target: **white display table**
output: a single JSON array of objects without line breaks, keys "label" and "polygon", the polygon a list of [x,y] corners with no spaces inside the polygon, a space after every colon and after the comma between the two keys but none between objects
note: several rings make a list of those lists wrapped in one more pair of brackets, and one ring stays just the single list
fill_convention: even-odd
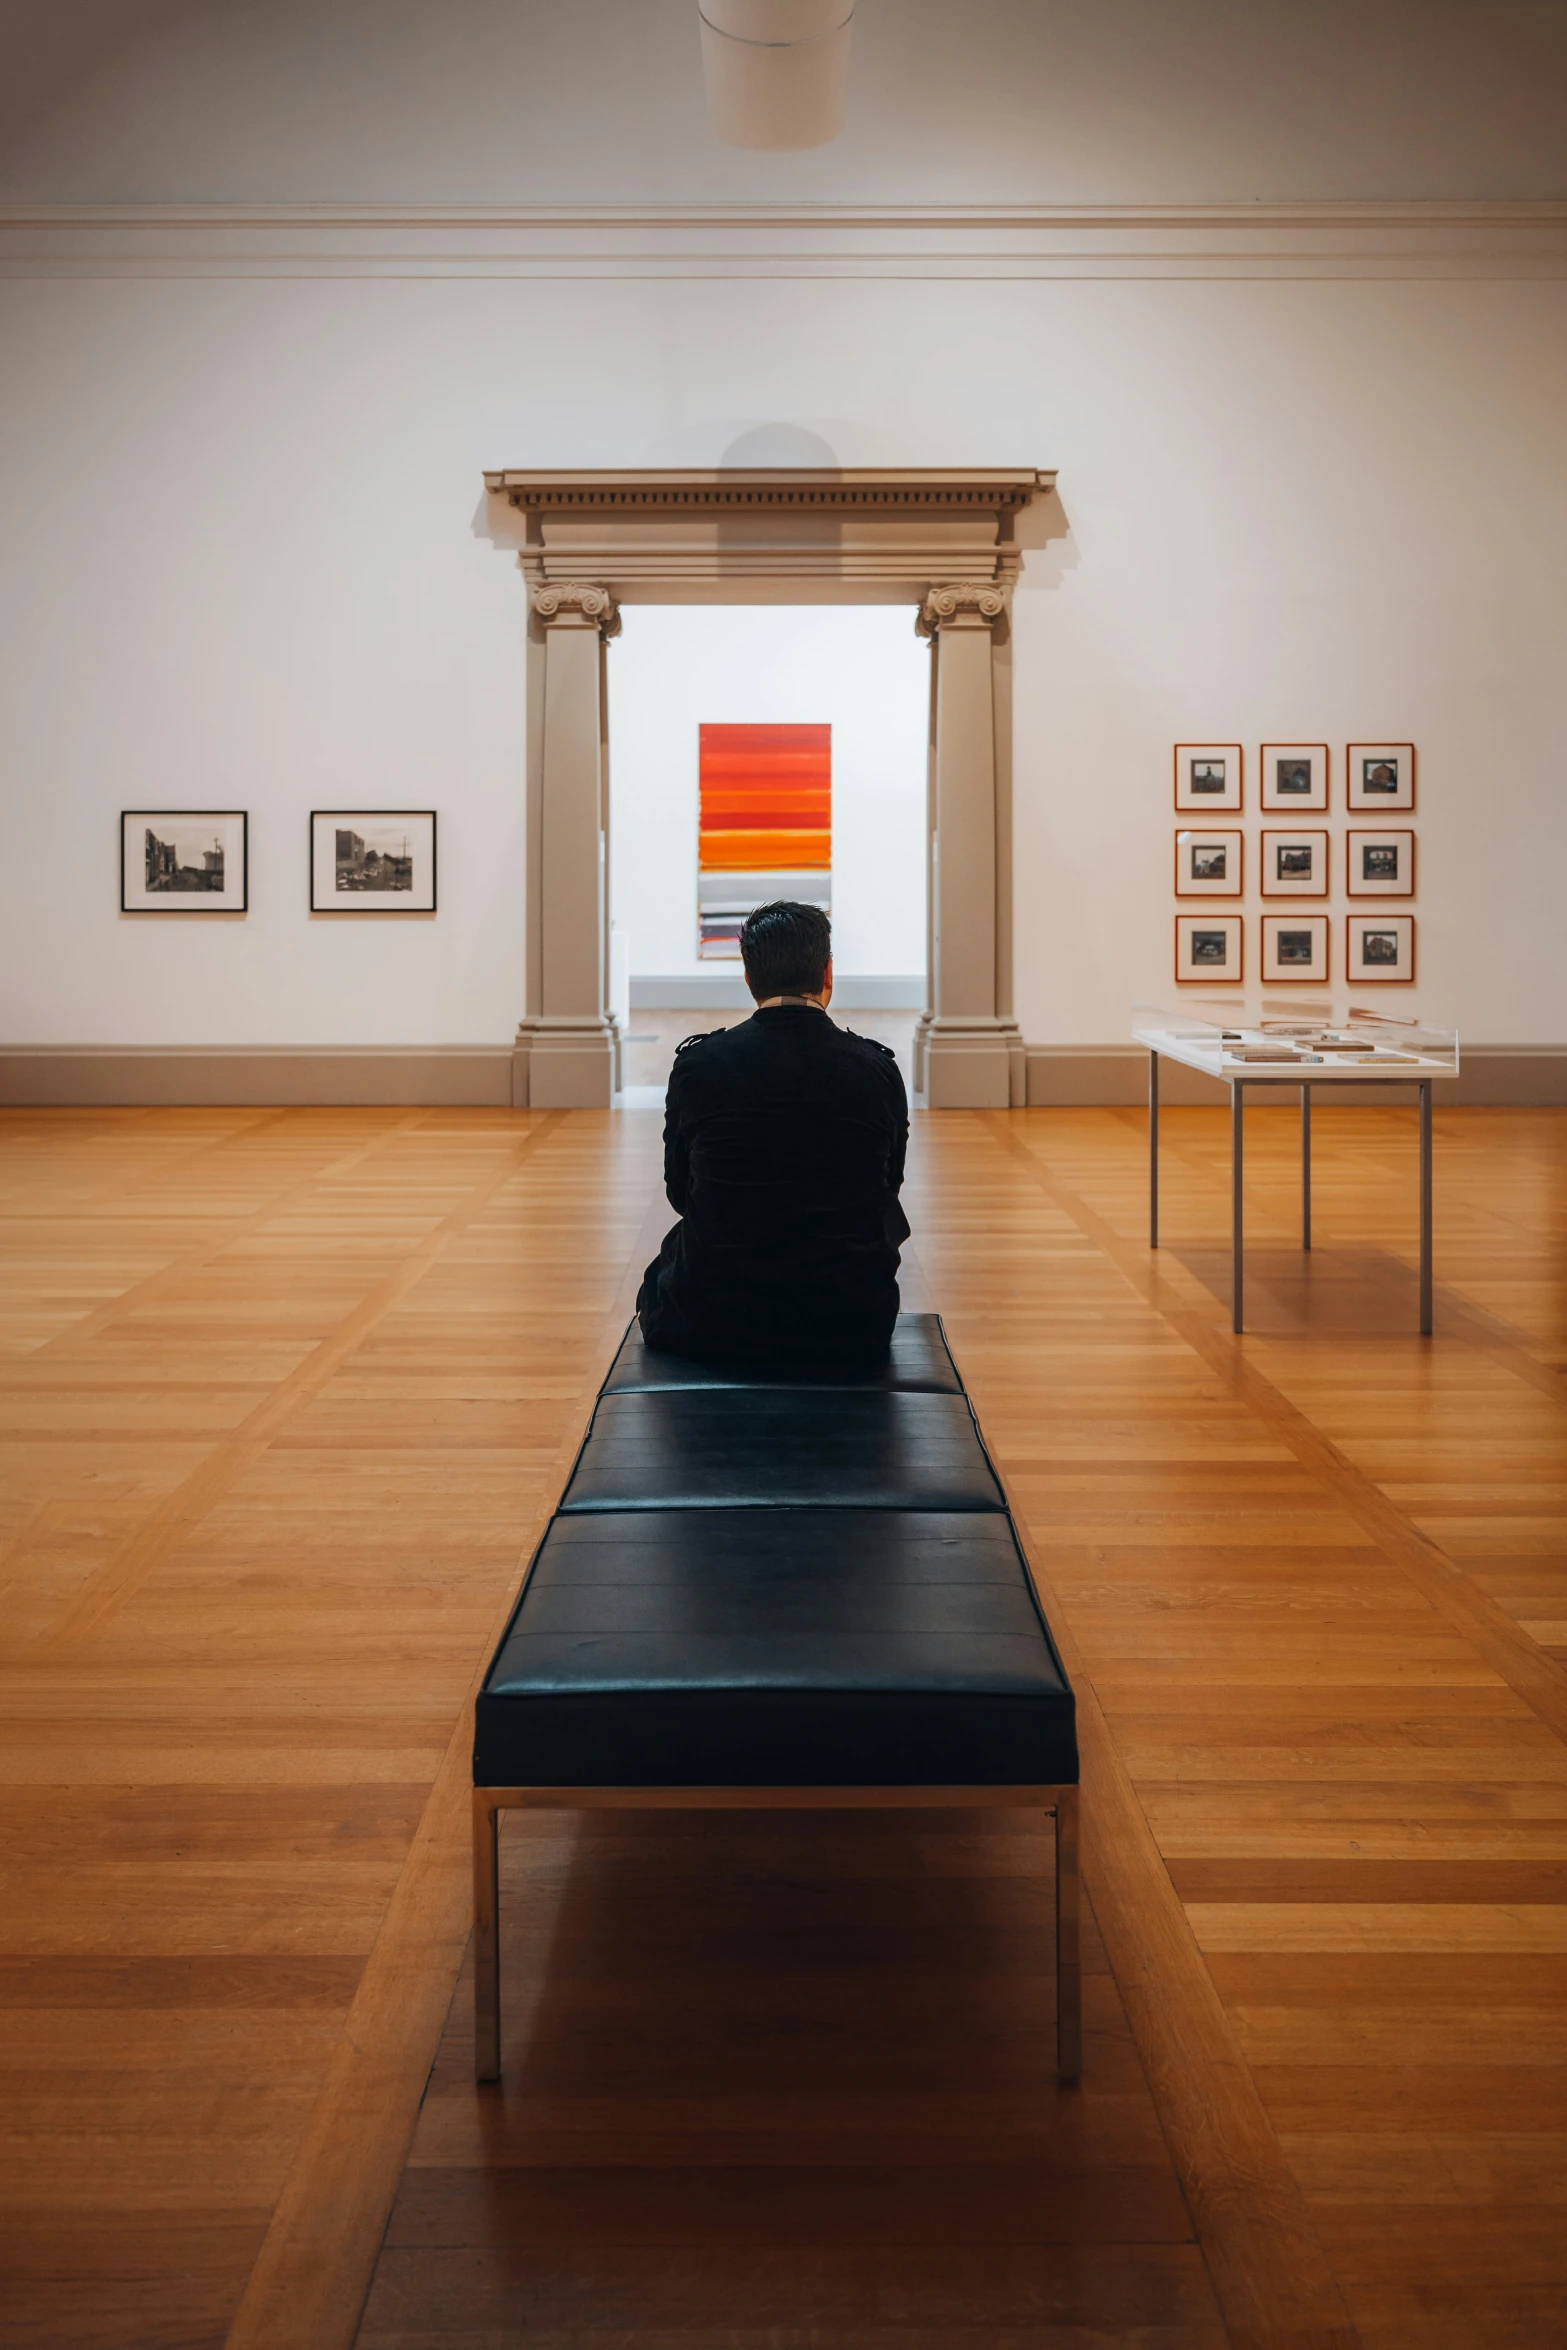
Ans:
[{"label": "white display table", "polygon": [[1243,1115],[1247,1086],[1298,1086],[1301,1110],[1302,1248],[1311,1248],[1311,1095],[1316,1086],[1411,1085],[1418,1089],[1420,1116],[1420,1331],[1428,1336],[1432,1328],[1432,1215],[1431,1086],[1459,1073],[1458,1033],[1353,1010],[1337,1020],[1297,1015],[1282,1006],[1254,1010],[1211,1005],[1209,1018],[1142,1005],[1134,1007],[1132,1037],[1149,1049],[1150,1246],[1159,1246],[1159,1064],[1168,1057],[1230,1086],[1232,1158],[1232,1328],[1239,1333],[1244,1327]]}]

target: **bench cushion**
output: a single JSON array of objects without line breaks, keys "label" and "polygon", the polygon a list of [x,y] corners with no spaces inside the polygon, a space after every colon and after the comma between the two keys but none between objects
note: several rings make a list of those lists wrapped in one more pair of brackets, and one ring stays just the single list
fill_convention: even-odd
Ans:
[{"label": "bench cushion", "polygon": [[970,1510],[715,1508],[565,1515],[552,1521],[477,1704],[476,1785],[841,1785],[1070,1784],[1077,1778],[1073,1699],[1029,1584],[1008,1517]]},{"label": "bench cushion", "polygon": [[755,1508],[819,1507],[1002,1512],[1005,1506],[965,1397],[844,1390],[749,1388],[648,1391],[602,1397],[561,1506],[562,1512],[691,1509],[745,1505]]},{"label": "bench cushion", "polygon": [[639,1325],[632,1324],[601,1391],[606,1395],[651,1389],[802,1387],[861,1388],[884,1391],[961,1394],[962,1387],[936,1314],[901,1314],[895,1327],[886,1364],[860,1378],[812,1377],[771,1371],[757,1372],[700,1363],[646,1348]]}]

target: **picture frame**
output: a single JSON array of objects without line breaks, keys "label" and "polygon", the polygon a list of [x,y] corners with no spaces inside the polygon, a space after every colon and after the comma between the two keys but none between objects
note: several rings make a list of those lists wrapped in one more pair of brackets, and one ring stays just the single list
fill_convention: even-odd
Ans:
[{"label": "picture frame", "polygon": [[1175,809],[1179,813],[1198,813],[1209,817],[1242,812],[1244,795],[1244,756],[1241,744],[1201,744],[1177,743],[1174,750]]},{"label": "picture frame", "polygon": [[1188,827],[1175,834],[1175,895],[1182,898],[1239,898],[1244,892],[1244,834],[1237,828],[1201,829]]},{"label": "picture frame", "polygon": [[1260,884],[1263,897],[1320,898],[1328,896],[1330,885],[1330,835],[1326,829],[1293,830],[1264,828],[1260,836]]},{"label": "picture frame", "polygon": [[1291,744],[1263,743],[1259,755],[1259,805],[1265,813],[1325,813],[1329,805],[1329,753],[1327,744]]},{"label": "picture frame", "polygon": [[239,810],[133,810],[120,813],[120,911],[124,914],[243,914],[248,912],[248,811]]},{"label": "picture frame", "polygon": [[1415,916],[1407,914],[1352,914],[1346,917],[1346,978],[1351,986],[1371,984],[1413,984],[1416,976]]},{"label": "picture frame", "polygon": [[314,810],[310,816],[310,909],[313,914],[433,914],[437,909],[436,812],[432,810]]},{"label": "picture frame", "polygon": [[1346,834],[1346,891],[1351,898],[1412,898],[1415,894],[1416,835],[1412,829],[1400,828],[1385,831],[1350,827]]},{"label": "picture frame", "polygon": [[1244,980],[1244,918],[1236,913],[1179,915],[1175,919],[1175,977],[1177,984],[1231,985]]},{"label": "picture frame", "polygon": [[1261,976],[1265,985],[1303,984],[1321,986],[1329,979],[1330,951],[1330,921],[1327,914],[1264,915],[1261,921]]},{"label": "picture frame", "polygon": [[1346,806],[1351,813],[1413,812],[1416,802],[1416,755],[1413,743],[1350,743],[1346,749]]}]

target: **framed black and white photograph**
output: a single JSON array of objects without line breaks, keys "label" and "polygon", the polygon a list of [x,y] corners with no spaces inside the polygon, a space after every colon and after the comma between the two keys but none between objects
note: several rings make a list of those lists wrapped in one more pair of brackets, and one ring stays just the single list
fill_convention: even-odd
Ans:
[{"label": "framed black and white photograph", "polygon": [[1183,915],[1175,918],[1175,977],[1178,983],[1234,983],[1244,979],[1244,919],[1238,915]]},{"label": "framed black and white photograph", "polygon": [[1260,752],[1260,805],[1266,813],[1324,813],[1329,806],[1328,747],[1324,744],[1264,744]]},{"label": "framed black and white photograph", "polygon": [[1368,983],[1412,983],[1415,977],[1415,919],[1409,915],[1354,914],[1347,917],[1346,976],[1351,986]]},{"label": "framed black and white photograph", "polygon": [[1175,843],[1175,893],[1182,897],[1238,897],[1243,894],[1244,836],[1239,829],[1199,830],[1195,828],[1177,831]]},{"label": "framed black and white photograph", "polygon": [[1175,745],[1175,808],[1180,813],[1199,813],[1209,816],[1240,813],[1243,803],[1243,752],[1239,744],[1202,745],[1180,744]]},{"label": "framed black and white photograph", "polygon": [[248,909],[248,819],[245,811],[135,811],[121,812],[121,911],[127,913],[245,913]]},{"label": "framed black and white photograph", "polygon": [[434,811],[316,811],[311,814],[311,912],[316,913],[430,913],[436,910],[436,815]]},{"label": "framed black and white photograph", "polygon": [[1264,829],[1260,836],[1261,890],[1264,897],[1325,897],[1329,889],[1329,835],[1326,830],[1309,828],[1300,830]]},{"label": "framed black and white photograph", "polygon": [[1262,918],[1262,980],[1268,984],[1324,983],[1329,975],[1329,918],[1325,915],[1290,915],[1267,915]]},{"label": "framed black and white photograph", "polygon": [[1415,807],[1415,746],[1406,744],[1349,744],[1346,753],[1346,804],[1351,812],[1408,812]]},{"label": "framed black and white photograph", "polygon": [[1406,898],[1415,894],[1415,833],[1409,829],[1381,831],[1350,828],[1347,833],[1347,891],[1351,897]]}]

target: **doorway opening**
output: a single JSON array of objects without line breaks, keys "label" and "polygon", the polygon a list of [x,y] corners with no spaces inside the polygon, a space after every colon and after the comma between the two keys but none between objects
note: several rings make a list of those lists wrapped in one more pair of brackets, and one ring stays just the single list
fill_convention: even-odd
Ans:
[{"label": "doorway opening", "polygon": [[621,1102],[638,1107],[658,1103],[681,1038],[749,1016],[736,940],[745,911],[768,897],[787,896],[826,904],[834,923],[834,1017],[895,1049],[912,1093],[915,1028],[927,1001],[927,878],[930,649],[915,635],[915,606],[648,605],[630,609],[608,659],[610,999],[621,1040]]}]

